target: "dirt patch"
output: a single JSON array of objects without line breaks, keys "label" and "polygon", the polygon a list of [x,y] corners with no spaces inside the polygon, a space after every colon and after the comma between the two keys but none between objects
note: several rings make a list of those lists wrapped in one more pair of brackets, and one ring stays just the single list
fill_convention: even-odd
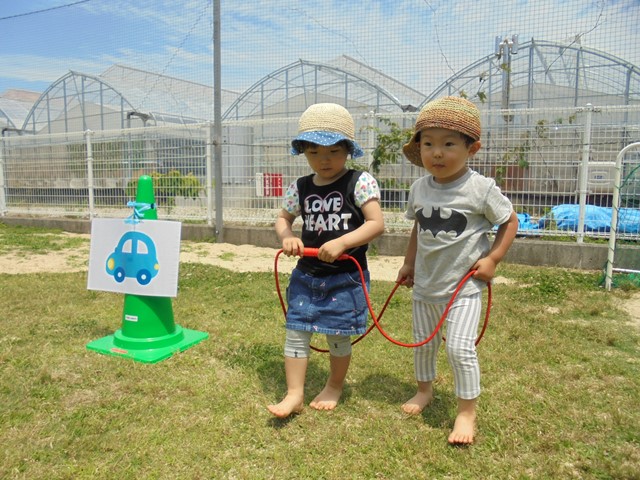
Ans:
[{"label": "dirt patch", "polygon": [[[275,267],[275,259],[278,249],[269,248],[246,245],[192,243],[184,242],[182,248],[180,258],[180,262],[209,264],[239,272],[273,272]],[[368,260],[372,279],[390,281],[395,281],[404,257],[386,256],[370,256]],[[298,259],[280,254],[277,269],[282,272],[290,272]]]},{"label": "dirt patch", "polygon": [[[185,263],[199,263],[212,265],[238,272],[274,272],[275,258],[278,249],[258,247],[251,245],[236,245],[224,243],[217,244],[183,241],[181,245],[180,262]],[[23,274],[45,272],[59,273],[84,271],[88,270],[89,242],[84,247],[50,252],[44,255],[25,254],[21,255],[12,254],[0,255],[0,272],[8,274]],[[403,256],[371,256],[369,258],[369,268],[372,279],[394,282],[403,261]],[[640,329],[640,293],[636,293],[621,306],[630,314],[632,323]],[[296,258],[279,255],[277,269],[282,272],[290,272],[295,264]],[[501,277],[495,277],[494,284],[513,284],[512,280]],[[77,235],[85,237],[89,240],[89,235]]]},{"label": "dirt patch", "polygon": [[[258,247],[251,245],[236,245],[224,243],[217,244],[182,241],[181,246],[180,262],[185,263],[199,263],[212,265],[239,272],[270,272],[274,271],[276,253],[278,249]],[[43,255],[31,254],[12,254],[0,255],[0,272],[8,274],[23,274],[45,272],[59,273],[84,271],[88,270],[89,248],[89,243],[80,248],[49,252]],[[377,256],[369,256],[369,267],[373,279],[391,281],[395,281],[399,269],[402,264],[403,257]],[[278,270],[284,272],[290,272],[298,259],[280,255],[278,259]],[[88,239],[89,235],[83,235]]]},{"label": "dirt patch", "polygon": [[632,295],[630,299],[626,301],[622,304],[622,308],[628,312],[630,316],[630,322],[640,329],[640,293],[636,293]]}]

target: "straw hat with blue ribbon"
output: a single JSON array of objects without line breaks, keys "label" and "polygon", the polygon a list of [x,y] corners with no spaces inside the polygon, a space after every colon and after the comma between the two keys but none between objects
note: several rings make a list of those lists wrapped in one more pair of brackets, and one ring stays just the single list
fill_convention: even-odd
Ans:
[{"label": "straw hat with blue ribbon", "polygon": [[355,140],[355,128],[352,116],[344,107],[333,103],[319,103],[310,106],[300,117],[297,136],[291,141],[291,155],[298,155],[303,153],[303,143],[307,142],[323,146],[330,146],[344,140],[349,144],[349,152],[352,158],[362,157],[365,153]]}]

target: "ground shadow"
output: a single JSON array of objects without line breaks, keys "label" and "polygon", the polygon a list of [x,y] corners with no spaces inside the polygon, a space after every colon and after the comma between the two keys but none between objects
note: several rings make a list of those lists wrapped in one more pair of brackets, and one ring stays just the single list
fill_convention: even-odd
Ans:
[{"label": "ground shadow", "polygon": [[[361,381],[358,386],[360,396],[371,400],[392,405],[400,411],[401,405],[415,394],[416,388],[415,383],[403,381],[394,376],[386,374],[370,374]],[[420,413],[426,424],[434,428],[452,428],[455,416],[456,403],[455,396],[450,388],[439,389],[436,385],[434,401]]]},{"label": "ground shadow", "polygon": [[[263,344],[241,345],[231,348],[220,357],[225,363],[236,368],[251,370],[257,374],[266,397],[271,398],[277,403],[286,393],[286,380],[284,366],[284,359],[282,345]],[[314,351],[308,363],[305,388],[308,393],[309,400],[321,391],[325,384],[329,373],[329,354]],[[351,388],[347,384],[343,393],[343,400],[351,396]]]}]

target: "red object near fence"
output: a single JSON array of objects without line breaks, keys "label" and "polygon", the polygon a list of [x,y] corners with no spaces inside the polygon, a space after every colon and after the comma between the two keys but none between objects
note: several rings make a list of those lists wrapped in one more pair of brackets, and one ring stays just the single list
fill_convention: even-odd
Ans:
[{"label": "red object near fence", "polygon": [[283,175],[280,173],[256,173],[256,181],[257,193],[259,197],[283,197]]}]

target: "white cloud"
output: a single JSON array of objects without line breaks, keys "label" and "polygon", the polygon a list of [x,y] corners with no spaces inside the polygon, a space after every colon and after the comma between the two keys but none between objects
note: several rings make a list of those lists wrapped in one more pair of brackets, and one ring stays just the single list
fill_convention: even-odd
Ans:
[{"label": "white cloud", "polygon": [[[583,45],[610,53],[636,64],[640,63],[638,44],[640,5],[637,0],[601,0],[596,2],[580,0],[383,0],[364,2],[337,0],[318,0],[314,2],[297,2],[290,0],[258,0],[251,2],[221,2],[223,85],[231,89],[246,88],[264,76],[301,58],[321,62],[346,54],[424,92],[428,92],[457,71],[493,52],[495,36],[519,34],[521,42],[536,39],[563,42],[580,36]],[[99,44],[89,58],[77,58],[73,52],[62,51],[54,58],[20,54],[20,45],[14,41],[10,54],[0,55],[0,91],[14,81],[53,81],[71,69],[94,74],[100,73],[113,62],[209,84],[212,78],[212,6],[209,0],[113,0],[109,2],[89,2],[76,6],[93,15],[96,31],[107,28],[110,40],[102,49]],[[49,32],[25,31],[22,40],[26,45],[46,35],[46,41],[55,42],[57,37]],[[133,23],[138,30],[137,42],[127,42],[126,30]],[[69,30],[62,34],[74,36],[71,15]]]}]

